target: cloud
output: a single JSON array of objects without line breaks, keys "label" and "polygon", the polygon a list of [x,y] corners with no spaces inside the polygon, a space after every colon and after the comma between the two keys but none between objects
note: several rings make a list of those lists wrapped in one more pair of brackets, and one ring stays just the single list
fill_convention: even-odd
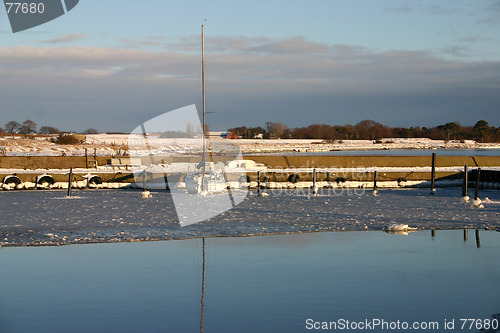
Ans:
[{"label": "cloud", "polygon": [[418,12],[427,13],[425,14],[442,15],[453,14],[457,12],[462,10],[461,5],[452,4],[452,2],[446,3],[446,5],[440,5],[432,2],[428,3],[424,2],[414,2],[406,3],[401,5],[388,7],[387,10],[388,11],[404,14],[410,14]]},{"label": "cloud", "polygon": [[469,49],[463,46],[449,46],[441,49],[442,54],[451,55],[455,57],[468,57],[472,55],[473,55]]},{"label": "cloud", "polygon": [[83,34],[74,33],[76,34],[71,34],[67,35],[57,38],[46,40],[40,41],[40,43],[49,44],[54,44],[69,43],[78,40],[87,38],[87,36]]},{"label": "cloud", "polygon": [[[212,128],[222,129],[241,124],[261,125],[267,121],[283,121],[290,126],[300,126],[306,122],[353,123],[368,118],[394,125],[435,125],[423,122],[421,114],[427,114],[432,122],[449,117],[448,121],[458,121],[467,124],[473,121],[472,117],[484,118],[497,127],[500,123],[498,111],[500,83],[500,61],[471,62],[443,59],[438,54],[426,51],[395,50],[378,52],[354,45],[331,45],[314,42],[301,37],[292,37],[283,39],[216,37],[208,42],[207,63],[207,107],[216,104],[217,113],[211,120]],[[134,127],[148,117],[200,101],[200,74],[199,39],[187,38],[164,47],[145,50],[122,48],[77,47],[0,47],[0,98],[7,118],[17,119],[16,115],[30,110],[47,109],[61,121],[72,122],[85,128],[94,127],[92,122],[99,118],[104,130],[126,130]],[[451,47],[443,51],[461,55],[468,50],[458,47]],[[30,99],[22,98],[22,91],[30,91]],[[62,128],[72,128],[65,124],[53,124]]]},{"label": "cloud", "polygon": [[124,44],[126,48],[139,48],[145,46],[161,46],[163,43],[157,40],[150,39],[138,40],[134,40],[126,38],[122,38],[120,41]]},{"label": "cloud", "polygon": [[406,4],[398,6],[395,6],[387,8],[388,11],[392,11],[394,12],[401,13],[405,14],[412,13],[415,11],[413,7],[409,7],[411,6],[407,3]]}]

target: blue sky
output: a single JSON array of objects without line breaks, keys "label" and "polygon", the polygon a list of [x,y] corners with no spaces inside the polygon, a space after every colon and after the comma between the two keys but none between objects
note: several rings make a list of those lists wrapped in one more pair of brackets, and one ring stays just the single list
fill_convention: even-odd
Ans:
[{"label": "blue sky", "polygon": [[200,25],[206,17],[207,108],[217,112],[208,118],[212,129],[222,129],[239,125],[261,126],[270,121],[281,121],[291,127],[320,123],[337,124],[356,123],[364,119],[371,119],[393,126],[434,126],[454,120],[468,126],[483,118],[496,127],[500,125],[500,1],[382,1],[190,1],[186,2],[114,0],[82,0],[73,10],[53,21],[29,30],[12,34],[5,10],[0,9],[0,125],[12,120],[34,119],[39,125],[53,125],[62,129],[79,130],[94,127],[100,130],[128,131],[145,121],[164,112],[195,103],[200,107]]}]

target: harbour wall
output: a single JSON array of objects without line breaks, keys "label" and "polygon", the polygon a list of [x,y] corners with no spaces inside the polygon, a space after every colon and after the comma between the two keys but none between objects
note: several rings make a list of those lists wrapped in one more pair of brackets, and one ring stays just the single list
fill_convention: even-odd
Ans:
[{"label": "harbour wall", "polygon": [[[333,156],[311,155],[289,156],[249,155],[243,158],[265,166],[270,170],[263,169],[260,173],[260,180],[264,183],[288,183],[309,182],[313,181],[312,169],[316,169],[316,182],[329,183],[345,184],[351,182],[362,182],[369,183],[373,181],[374,171],[378,168],[415,168],[430,167],[432,162],[431,155],[427,156]],[[153,157],[135,158],[98,156],[90,159],[83,156],[1,156],[0,161],[0,182],[6,182],[8,177],[15,176],[21,183],[43,183],[42,175],[51,176],[46,179],[57,183],[68,181],[68,174],[69,168],[81,169],[74,172],[74,180],[84,185],[92,176],[94,181],[105,183],[126,184],[134,183],[134,176],[131,170],[133,164],[196,162],[194,157]],[[436,179],[442,183],[458,184],[463,174],[459,168],[466,164],[471,168],[478,166],[484,169],[495,167],[500,167],[500,156],[437,156],[436,163],[436,168],[457,167],[454,171],[436,171]],[[378,171],[378,182],[392,182],[395,186],[410,186],[419,182],[428,182],[431,178],[431,171],[391,171]],[[481,174],[481,182],[493,184],[494,189],[500,183],[500,171],[490,171],[484,170]],[[257,171],[248,171],[246,179],[248,183],[256,183],[258,176]],[[224,156],[212,156],[213,160],[226,161],[232,159]],[[107,165],[109,170],[103,171],[94,167]],[[149,178],[160,178],[166,175],[148,175]],[[181,177],[177,174],[166,174],[167,177]],[[326,168],[336,168],[335,172],[327,171]],[[14,173],[4,169],[17,169]],[[359,171],[369,167],[371,171]],[[468,179],[475,179],[472,173]],[[357,167],[357,171],[348,171]],[[292,169],[305,169],[309,170],[294,170]],[[234,181],[239,179],[229,179]]]},{"label": "harbour wall", "polygon": [[[357,156],[334,156],[312,155],[288,156],[254,155],[244,155],[244,159],[261,163],[270,168],[276,169],[299,168],[351,168],[374,167],[431,167],[431,155],[428,156],[371,156],[367,155]],[[75,156],[0,156],[0,169],[22,169],[26,170],[49,169],[90,168],[95,166],[112,165],[118,158],[121,162],[114,165],[132,165],[131,160],[137,160],[137,158],[99,156],[95,157]],[[447,167],[468,165],[472,167],[478,166],[482,167],[500,167],[500,156],[438,156],[436,160],[436,167]],[[183,157],[169,157],[141,157],[141,164],[158,163],[192,162],[197,158]],[[223,156],[219,157],[215,156],[212,158],[224,161],[233,159]]]}]

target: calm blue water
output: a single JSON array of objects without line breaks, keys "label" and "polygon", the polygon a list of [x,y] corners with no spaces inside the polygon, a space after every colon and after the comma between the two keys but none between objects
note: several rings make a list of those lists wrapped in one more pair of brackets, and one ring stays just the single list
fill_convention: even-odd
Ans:
[{"label": "calm blue water", "polygon": [[[360,156],[364,155],[369,156],[379,155],[388,156],[429,156],[433,153],[443,156],[500,156],[500,149],[389,149],[387,150],[379,149],[377,150],[344,150],[324,152],[294,152],[272,153],[258,153],[264,155],[276,155],[283,156],[281,155],[292,156],[308,155],[345,156]],[[250,156],[256,154],[249,154]]]},{"label": "calm blue water", "polygon": [[[346,232],[267,236],[244,238],[206,238],[203,332],[308,332],[305,320],[332,321],[343,319],[358,321],[376,318],[388,321],[434,321],[440,324],[455,319],[457,328],[460,318],[489,318],[500,312],[500,232],[480,231],[481,247],[477,247],[474,231],[469,231],[469,239],[464,243],[462,231],[438,231],[433,239],[429,231],[412,233],[408,236],[387,234],[382,232]],[[202,239],[176,241],[83,245],[30,248],[0,248],[0,332],[199,332],[201,318],[202,256]],[[468,329],[456,331],[476,332]]]}]

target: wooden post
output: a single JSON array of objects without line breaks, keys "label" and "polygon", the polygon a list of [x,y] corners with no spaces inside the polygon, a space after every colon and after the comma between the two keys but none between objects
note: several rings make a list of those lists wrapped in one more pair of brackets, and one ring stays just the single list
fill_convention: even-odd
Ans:
[{"label": "wooden post", "polygon": [[476,238],[476,242],[477,248],[480,248],[480,242],[479,233],[479,229],[476,229],[476,234],[475,232]]},{"label": "wooden post", "polygon": [[261,179],[261,171],[258,171],[257,174],[257,194],[260,194],[260,190],[261,182],[260,177]]},{"label": "wooden post", "polygon": [[465,165],[464,166],[464,173],[463,177],[462,192],[462,197],[468,196],[468,168],[467,164]]},{"label": "wooden post", "polygon": [[431,233],[432,238],[435,238],[436,232],[435,234],[435,229],[433,229],[432,228]]},{"label": "wooden post", "polygon": [[436,153],[432,153],[432,161],[431,178],[431,190],[430,194],[433,195],[434,195],[436,191],[435,186],[435,167],[436,157]]},{"label": "wooden post", "polygon": [[72,172],[72,168],[70,168],[70,170],[68,180],[68,185],[67,196],[70,197],[71,197],[71,193],[72,181],[73,176]]},{"label": "wooden post", "polygon": [[316,194],[317,193],[316,182],[316,170],[317,169],[313,168],[313,185],[312,190],[313,194]]},{"label": "wooden post", "polygon": [[474,200],[478,200],[479,185],[480,179],[480,174],[481,168],[478,168],[477,171],[476,179],[475,190]]},{"label": "wooden post", "polygon": [[144,171],[142,175],[142,183],[143,191],[146,191],[146,172]]},{"label": "wooden post", "polygon": [[463,232],[464,241],[467,241],[468,239],[468,229],[464,229]]},{"label": "wooden post", "polygon": [[377,183],[378,171],[376,170],[374,171],[373,190],[373,195],[376,195],[377,193]]},{"label": "wooden post", "polygon": [[88,152],[86,147],[85,150],[85,168],[88,168]]}]

